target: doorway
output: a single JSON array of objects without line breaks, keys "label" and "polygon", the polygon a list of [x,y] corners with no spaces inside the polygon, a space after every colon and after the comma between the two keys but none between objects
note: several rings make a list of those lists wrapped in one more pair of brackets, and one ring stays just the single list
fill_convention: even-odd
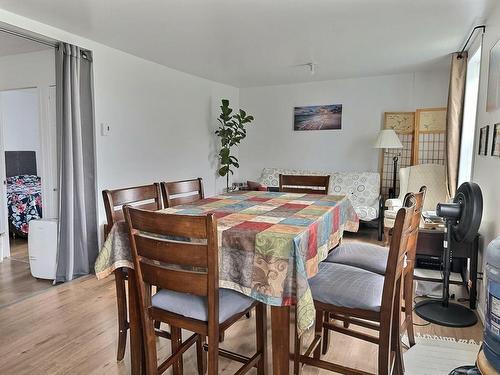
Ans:
[{"label": "doorway", "polygon": [[[11,73],[0,77],[0,181],[4,182],[0,185],[0,307],[5,306],[51,287],[52,283],[50,275],[55,268],[58,202],[57,181],[58,176],[57,171],[55,87],[55,62],[54,51],[46,45],[42,47],[34,42],[28,45],[25,39],[11,35],[4,35],[0,31],[0,69]],[[10,48],[19,40],[19,46],[12,55],[2,44],[7,40]]]}]

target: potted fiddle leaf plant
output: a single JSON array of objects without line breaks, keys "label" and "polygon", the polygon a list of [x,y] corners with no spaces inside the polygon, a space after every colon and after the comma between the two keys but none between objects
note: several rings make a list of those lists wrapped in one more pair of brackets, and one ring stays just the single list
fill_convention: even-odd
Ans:
[{"label": "potted fiddle leaf plant", "polygon": [[229,174],[234,174],[234,168],[239,168],[239,161],[231,152],[233,147],[239,145],[242,140],[246,137],[246,131],[245,127],[253,121],[254,117],[247,114],[244,110],[240,109],[238,113],[233,114],[233,109],[229,107],[229,100],[225,99],[222,99],[221,112],[218,119],[220,126],[214,133],[220,138],[221,144],[221,148],[218,157],[219,157],[220,167],[217,173],[222,177],[226,176],[226,191],[230,191],[229,184]]}]

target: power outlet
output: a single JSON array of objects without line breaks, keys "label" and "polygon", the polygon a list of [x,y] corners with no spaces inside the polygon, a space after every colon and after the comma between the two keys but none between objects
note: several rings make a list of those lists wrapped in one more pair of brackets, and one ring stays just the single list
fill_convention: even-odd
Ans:
[{"label": "power outlet", "polygon": [[108,136],[110,134],[111,130],[110,126],[106,123],[101,123],[101,135],[104,136]]}]

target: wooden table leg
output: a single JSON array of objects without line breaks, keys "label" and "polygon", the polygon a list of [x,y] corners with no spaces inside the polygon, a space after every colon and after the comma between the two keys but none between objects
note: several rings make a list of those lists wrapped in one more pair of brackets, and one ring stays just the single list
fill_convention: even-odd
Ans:
[{"label": "wooden table leg", "polygon": [[271,306],[271,313],[272,343],[273,375],[289,375],[293,369],[293,364],[291,363],[290,346],[290,306]]},{"label": "wooden table leg", "polygon": [[140,319],[140,314],[138,308],[138,299],[136,285],[135,271],[130,269],[128,271],[129,313],[130,337],[130,347],[131,369],[131,374],[139,374],[143,373],[143,350],[142,327]]}]

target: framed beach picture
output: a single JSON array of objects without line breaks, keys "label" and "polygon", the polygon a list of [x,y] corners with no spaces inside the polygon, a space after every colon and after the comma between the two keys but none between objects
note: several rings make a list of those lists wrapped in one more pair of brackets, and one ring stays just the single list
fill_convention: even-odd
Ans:
[{"label": "framed beach picture", "polygon": [[487,155],[488,141],[489,129],[489,125],[481,128],[480,129],[479,143],[478,154],[481,155]]},{"label": "framed beach picture", "polygon": [[493,133],[492,151],[491,155],[494,156],[500,157],[500,123],[494,124]]},{"label": "framed beach picture", "polygon": [[342,105],[338,104],[331,105],[324,105],[312,106],[294,107],[294,131],[315,130],[337,130],[341,129],[342,119]]}]

